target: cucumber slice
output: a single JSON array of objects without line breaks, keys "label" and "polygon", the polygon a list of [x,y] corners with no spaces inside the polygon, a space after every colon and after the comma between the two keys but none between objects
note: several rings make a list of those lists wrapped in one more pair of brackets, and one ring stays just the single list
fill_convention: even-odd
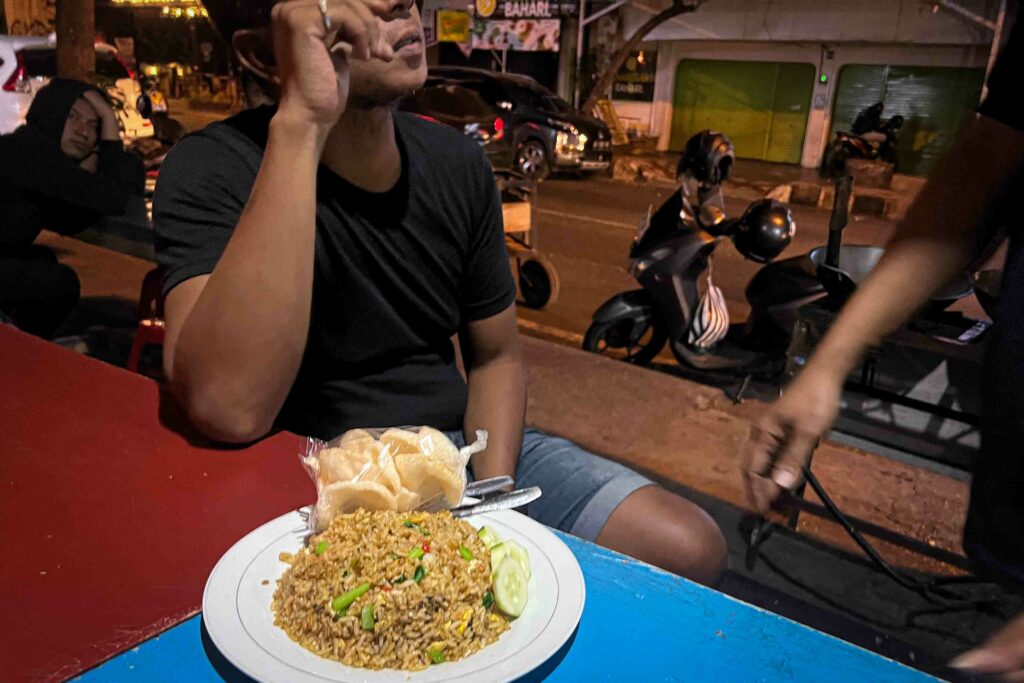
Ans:
[{"label": "cucumber slice", "polygon": [[512,540],[508,540],[502,544],[505,550],[505,554],[518,562],[527,579],[532,575],[530,564],[528,550],[520,544]]},{"label": "cucumber slice", "polygon": [[502,541],[500,537],[492,528],[485,526],[478,530],[478,536],[488,550]]},{"label": "cucumber slice", "polygon": [[493,577],[502,561],[508,554],[506,544],[506,542],[499,542],[490,547],[490,564]]},{"label": "cucumber slice", "polygon": [[525,607],[528,596],[528,579],[524,574],[518,561],[507,555],[498,566],[493,579],[493,588],[495,603],[500,610],[511,617],[517,617],[521,615]]}]

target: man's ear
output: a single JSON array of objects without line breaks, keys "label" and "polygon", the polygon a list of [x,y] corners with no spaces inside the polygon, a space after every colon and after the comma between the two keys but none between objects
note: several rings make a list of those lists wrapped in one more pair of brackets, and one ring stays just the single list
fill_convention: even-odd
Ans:
[{"label": "man's ear", "polygon": [[240,29],[233,34],[232,41],[232,46],[242,66],[259,78],[278,86],[280,82],[276,68],[268,29]]}]

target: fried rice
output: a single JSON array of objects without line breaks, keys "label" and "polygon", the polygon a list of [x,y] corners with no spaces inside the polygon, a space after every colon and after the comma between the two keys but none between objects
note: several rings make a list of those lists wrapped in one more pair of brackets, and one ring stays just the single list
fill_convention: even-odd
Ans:
[{"label": "fried rice", "polygon": [[281,555],[291,565],[278,581],[272,602],[276,623],[295,641],[316,654],[359,668],[418,670],[440,662],[461,659],[496,641],[509,627],[508,618],[492,607],[490,555],[472,526],[444,511],[439,513],[371,511],[361,510],[336,517],[327,529],[295,555]]}]

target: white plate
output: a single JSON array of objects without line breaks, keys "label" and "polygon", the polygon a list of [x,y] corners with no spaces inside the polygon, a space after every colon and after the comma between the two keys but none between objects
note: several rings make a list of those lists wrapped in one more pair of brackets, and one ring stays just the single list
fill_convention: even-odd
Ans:
[{"label": "white plate", "polygon": [[444,681],[488,682],[514,680],[544,663],[569,639],[579,622],[585,598],[585,585],[580,567],[568,547],[547,528],[512,510],[466,518],[475,527],[490,525],[505,539],[516,539],[529,551],[532,574],[528,588],[529,599],[524,612],[496,642],[466,659],[432,666],[423,671],[373,670],[354,668],[316,655],[295,643],[274,624],[271,603],[277,580],[288,566],[278,559],[281,552],[295,552],[301,549],[306,528],[298,512],[288,513],[256,529],[238,542],[218,561],[207,582],[203,599],[203,619],[213,643],[232,664],[253,678],[266,682],[310,683],[326,681],[348,683],[428,683]]}]

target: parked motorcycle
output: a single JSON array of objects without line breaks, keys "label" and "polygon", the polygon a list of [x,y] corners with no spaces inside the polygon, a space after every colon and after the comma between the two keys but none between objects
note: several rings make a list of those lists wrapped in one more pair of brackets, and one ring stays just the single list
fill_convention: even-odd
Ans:
[{"label": "parked motorcycle", "polygon": [[182,124],[170,116],[169,106],[166,97],[158,88],[155,81],[148,77],[143,77],[140,81],[142,92],[136,104],[137,109],[143,117],[148,119],[152,122],[154,129],[154,137],[164,144],[172,145],[185,135],[185,130]]},{"label": "parked motorcycle", "polygon": [[885,121],[881,120],[882,104],[878,103],[860,113],[850,131],[836,131],[835,138],[830,144],[825,156],[823,167],[828,177],[839,178],[845,175],[847,159],[877,159],[887,163],[895,163],[898,143],[898,133],[904,122],[904,118],[898,114]]},{"label": "parked motorcycle", "polygon": [[631,363],[646,364],[655,358],[667,341],[679,364],[703,370],[736,370],[745,372],[784,355],[785,339],[780,354],[766,339],[780,335],[762,332],[766,328],[786,329],[787,320],[796,318],[796,310],[809,300],[823,295],[823,287],[814,274],[801,265],[759,271],[747,293],[754,311],[746,328],[730,327],[724,298],[712,280],[711,259],[720,242],[730,238],[740,253],[755,262],[768,263],[777,257],[792,240],[796,228],[789,209],[777,200],[763,199],[752,203],[740,219],[726,219],[720,184],[727,178],[734,156],[733,146],[723,134],[705,130],[690,139],[679,164],[680,188],[657,210],[640,221],[630,254],[630,272],[643,288],[615,295],[597,310],[583,341],[584,350],[618,356]]},{"label": "parked motorcycle", "polygon": [[[631,252],[630,272],[643,288],[615,295],[595,312],[583,344],[585,350],[606,354],[637,364],[647,364],[657,356],[667,341],[679,365],[699,371],[716,371],[771,379],[783,375],[789,356],[804,357],[809,353],[806,336],[795,333],[805,305],[821,305],[827,317],[836,313],[884,253],[880,247],[842,244],[842,232],[846,225],[853,179],[846,177],[837,182],[828,243],[799,256],[773,261],[792,240],[795,229],[789,210],[779,202],[765,199],[752,203],[738,221],[724,218],[719,183],[727,177],[733,150],[724,136],[706,131],[691,139],[680,163],[680,191],[640,222]],[[729,325],[724,299],[711,280],[711,258],[718,245],[728,237],[746,258],[765,264],[751,279],[745,292],[751,311],[745,325]],[[919,315],[924,320],[941,321],[944,309],[973,291],[966,277],[959,277],[935,294]],[[920,329],[931,329],[936,325],[923,324]]]}]

